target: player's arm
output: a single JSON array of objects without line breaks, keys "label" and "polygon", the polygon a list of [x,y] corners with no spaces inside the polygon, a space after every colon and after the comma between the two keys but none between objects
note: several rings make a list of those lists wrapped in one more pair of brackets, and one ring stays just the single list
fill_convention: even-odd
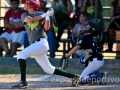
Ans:
[{"label": "player's arm", "polygon": [[39,21],[46,16],[42,15],[41,16],[31,17],[32,16],[27,16],[24,20],[24,22],[31,23]]},{"label": "player's arm", "polygon": [[66,58],[68,58],[74,53],[78,50],[80,49],[80,45],[76,45],[70,52],[66,54]]},{"label": "player's arm", "polygon": [[[50,28],[50,16],[53,16],[54,12],[53,8],[51,8],[46,12],[45,17],[45,22],[44,27],[45,31],[48,31]],[[44,13],[43,16],[44,18]]]},{"label": "player's arm", "polygon": [[39,21],[44,18],[46,18],[46,16],[52,16],[54,12],[52,8],[51,8],[45,13],[44,13],[41,15],[35,17],[27,16],[24,20],[24,22],[31,23]]},{"label": "player's arm", "polygon": [[48,15],[46,15],[46,18],[44,26],[44,30],[47,31],[50,29],[50,19]]}]

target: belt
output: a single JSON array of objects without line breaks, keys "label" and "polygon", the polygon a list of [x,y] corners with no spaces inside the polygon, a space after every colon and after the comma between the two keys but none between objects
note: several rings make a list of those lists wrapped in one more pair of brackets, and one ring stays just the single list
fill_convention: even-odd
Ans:
[{"label": "belt", "polygon": [[32,42],[29,43],[30,45],[36,42],[40,41],[40,39],[36,40]]}]

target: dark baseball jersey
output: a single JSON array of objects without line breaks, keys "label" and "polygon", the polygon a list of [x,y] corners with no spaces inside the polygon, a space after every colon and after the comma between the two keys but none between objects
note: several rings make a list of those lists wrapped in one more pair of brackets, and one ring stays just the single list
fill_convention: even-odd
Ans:
[{"label": "dark baseball jersey", "polygon": [[[86,56],[87,59],[92,60],[94,58],[102,58],[103,57],[102,54],[98,53],[97,51],[97,47],[94,41],[93,42],[93,38],[89,36],[85,35],[86,36],[82,36],[79,40],[77,44],[78,46],[79,44],[81,48],[80,49],[85,53],[88,53],[89,54],[87,58]],[[85,51],[86,51],[87,52],[85,52]]]}]

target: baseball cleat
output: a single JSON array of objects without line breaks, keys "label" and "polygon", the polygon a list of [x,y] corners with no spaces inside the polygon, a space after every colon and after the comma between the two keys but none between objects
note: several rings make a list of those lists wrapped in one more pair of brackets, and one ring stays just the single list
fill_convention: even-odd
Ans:
[{"label": "baseball cleat", "polygon": [[101,75],[99,84],[101,85],[105,85],[107,82],[108,76],[108,72],[102,72]]},{"label": "baseball cleat", "polygon": [[80,82],[80,77],[81,76],[77,75],[73,78],[72,79],[72,85],[70,86],[75,87],[79,86],[78,85],[79,80]]},{"label": "baseball cleat", "polygon": [[28,86],[27,82],[23,82],[21,79],[20,81],[15,84],[16,85],[11,86],[11,88],[18,88],[21,89],[19,88],[23,89],[28,87]]}]

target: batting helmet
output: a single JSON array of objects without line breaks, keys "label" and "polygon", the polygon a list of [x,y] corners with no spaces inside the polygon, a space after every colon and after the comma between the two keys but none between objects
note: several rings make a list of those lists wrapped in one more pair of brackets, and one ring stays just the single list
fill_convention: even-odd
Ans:
[{"label": "batting helmet", "polygon": [[21,3],[24,4],[25,4],[25,1],[27,0],[21,0]]},{"label": "batting helmet", "polygon": [[[29,6],[32,8],[36,9],[37,11],[39,9],[40,5],[40,4],[39,0],[29,0],[28,5]],[[22,4],[25,4],[25,1],[27,0],[22,0]]]}]

